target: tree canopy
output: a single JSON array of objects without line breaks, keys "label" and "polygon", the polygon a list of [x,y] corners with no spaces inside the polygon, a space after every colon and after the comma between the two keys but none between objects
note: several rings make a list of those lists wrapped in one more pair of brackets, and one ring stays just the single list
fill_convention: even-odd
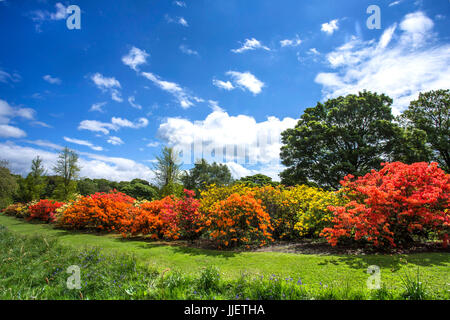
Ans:
[{"label": "tree canopy", "polygon": [[202,159],[196,163],[193,168],[188,171],[183,175],[181,179],[184,185],[187,189],[198,190],[207,185],[213,184],[220,185],[228,185],[233,181],[231,173],[228,167],[224,164],[218,164],[215,162],[210,164],[204,159]]},{"label": "tree canopy", "polygon": [[349,95],[328,100],[324,103],[318,103],[315,107],[306,109],[294,129],[288,129],[282,133],[281,159],[287,169],[280,174],[283,183],[288,185],[299,184],[314,184],[326,188],[338,189],[340,180],[347,174],[362,175],[373,169],[379,168],[382,162],[387,161],[394,148],[395,144],[398,140],[399,126],[393,122],[394,118],[391,109],[392,99],[385,95],[364,91],[356,95]]},{"label": "tree canopy", "polygon": [[403,113],[402,117],[407,123],[406,125],[412,130],[416,129],[425,133],[426,142],[431,146],[432,152],[432,160],[436,161],[445,171],[450,172],[450,89],[443,90],[431,91],[419,94],[419,98],[411,102],[408,109]]}]

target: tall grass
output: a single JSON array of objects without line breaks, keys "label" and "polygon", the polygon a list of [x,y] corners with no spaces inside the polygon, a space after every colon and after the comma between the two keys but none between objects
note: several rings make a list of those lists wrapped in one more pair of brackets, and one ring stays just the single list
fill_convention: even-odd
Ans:
[{"label": "tall grass", "polygon": [[[206,266],[199,274],[184,274],[175,270],[167,270],[160,272],[137,264],[136,260],[132,255],[118,254],[104,254],[101,248],[87,247],[77,250],[71,247],[60,245],[55,239],[41,236],[23,236],[9,231],[0,225],[0,299],[191,299],[260,300],[355,299],[412,299],[443,298],[438,296],[430,296],[425,285],[417,278],[405,277],[404,288],[397,290],[390,290],[385,287],[373,291],[353,288],[349,285],[324,285],[314,286],[303,283],[301,278],[281,278],[274,274],[270,277],[252,274],[242,274],[237,280],[226,280],[222,278],[220,270],[213,266]],[[66,283],[71,274],[66,272],[70,265],[77,265],[80,269],[81,289],[69,289]]]}]

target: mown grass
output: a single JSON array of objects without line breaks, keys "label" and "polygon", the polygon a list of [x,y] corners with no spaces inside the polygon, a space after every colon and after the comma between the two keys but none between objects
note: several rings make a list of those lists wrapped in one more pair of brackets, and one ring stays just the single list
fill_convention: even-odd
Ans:
[{"label": "mown grass", "polygon": [[[48,225],[32,224],[10,217],[0,216],[0,225],[6,225],[10,231],[1,230],[0,298],[7,299],[174,299],[370,299],[449,299],[450,267],[449,253],[410,254],[406,255],[328,256],[264,252],[224,252],[174,246],[138,241],[126,241],[114,236],[89,234],[59,230]],[[65,272],[69,265],[79,265],[81,269],[82,290],[68,290],[64,282],[70,275]],[[367,269],[368,265],[378,265],[381,269],[382,288],[378,290],[367,290],[366,282],[368,278]],[[419,269],[420,279],[416,278]]]}]

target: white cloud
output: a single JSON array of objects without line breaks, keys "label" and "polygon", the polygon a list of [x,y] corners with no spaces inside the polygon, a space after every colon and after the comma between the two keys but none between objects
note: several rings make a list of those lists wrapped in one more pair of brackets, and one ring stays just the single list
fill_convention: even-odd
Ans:
[{"label": "white cloud", "polygon": [[113,77],[108,78],[99,73],[95,73],[91,78],[91,79],[99,89],[104,90],[114,88],[121,88],[120,82]]},{"label": "white cloud", "polygon": [[429,18],[422,12],[418,12],[412,13],[405,16],[404,20],[400,24],[400,29],[406,32],[403,34],[402,41],[406,43],[412,43],[413,47],[417,47],[422,45],[430,35],[430,31],[433,29],[434,25],[433,21]]},{"label": "white cloud", "polygon": [[338,23],[339,21],[338,19],[334,19],[327,23],[323,23],[321,27],[321,31],[322,31],[330,35],[334,33],[335,31],[339,29]]},{"label": "white cloud", "polygon": [[146,145],[148,147],[155,147],[159,146],[159,142],[151,142]]},{"label": "white cloud", "polygon": [[0,137],[3,138],[21,138],[26,136],[26,133],[22,130],[19,128],[12,126],[4,124],[0,124]]},{"label": "white cloud", "polygon": [[335,69],[335,72],[322,72],[317,75],[315,81],[323,86],[323,94],[326,99],[357,92],[365,89],[375,92],[388,94],[394,100],[393,109],[396,115],[408,106],[410,101],[417,98],[419,92],[447,88],[450,81],[450,44],[437,44],[432,28],[432,21],[421,12],[405,15],[398,32],[395,24],[386,30],[378,41],[373,40],[367,41],[354,37],[342,46],[326,55],[331,68]]},{"label": "white cloud", "polygon": [[280,43],[281,47],[294,47],[299,46],[302,42],[302,41],[297,34],[296,37],[293,39],[289,39],[281,40]]},{"label": "white cloud", "polygon": [[170,93],[177,99],[180,105],[183,109],[187,109],[195,104],[194,102],[203,102],[203,99],[197,98],[199,97],[192,96],[184,89],[180,87],[177,83],[161,80],[158,76],[148,72],[142,72],[141,74],[156,85],[161,89]]},{"label": "white cloud", "polygon": [[92,104],[92,105],[89,111],[93,111],[104,112],[103,107],[103,106],[107,104],[106,102],[99,102],[101,103],[96,103]]},{"label": "white cloud", "polygon": [[52,77],[51,75],[46,75],[42,77],[44,78],[43,79],[48,82],[52,84],[61,84],[61,80],[60,79],[56,77]]},{"label": "white cloud", "polygon": [[[116,157],[109,157],[83,152],[79,152],[80,156],[79,162],[81,169],[80,176],[95,179],[103,178],[115,181],[129,181],[136,178],[145,179],[150,182],[154,177],[152,170],[148,167],[135,161],[129,159]],[[51,170],[56,163],[58,157],[57,153],[35,148],[20,146],[9,142],[4,143],[0,143],[0,154],[2,154],[2,158],[9,161],[13,172],[24,175],[28,173],[32,161],[38,154],[43,160],[43,165],[47,170]]]},{"label": "white cloud", "polygon": [[98,151],[102,151],[103,149],[102,147],[93,145],[91,142],[84,140],[77,139],[65,137],[63,137],[64,140],[70,143],[72,143],[89,147],[90,148],[93,150]]},{"label": "white cloud", "polygon": [[245,90],[245,89],[248,90],[254,94],[259,94],[262,90],[262,89],[265,85],[263,82],[258,79],[252,74],[249,72],[245,72],[229,71],[225,74],[232,77],[235,84]]},{"label": "white cloud", "polygon": [[188,27],[188,24],[186,20],[182,17],[181,16],[178,20],[178,23],[186,27]]},{"label": "white cloud", "polygon": [[388,7],[389,6],[390,7],[395,6],[401,3],[401,1],[396,1],[389,3]]},{"label": "white cloud", "polygon": [[128,54],[122,57],[122,62],[126,65],[133,69],[133,70],[138,71],[138,66],[147,63],[147,58],[149,55],[146,51],[135,47],[132,47]]},{"label": "white cloud", "polygon": [[134,96],[130,96],[128,99],[128,101],[132,107],[136,108],[137,109],[142,109],[142,106],[136,103],[135,102],[135,98]]},{"label": "white cloud", "polygon": [[[291,118],[285,118],[281,120],[275,117],[268,117],[266,121],[258,122],[251,116],[243,115],[231,116],[226,112],[222,110],[216,110],[211,113],[203,120],[193,122],[187,119],[177,118],[168,118],[161,124],[158,130],[158,137],[170,145],[185,151],[191,151],[191,147],[194,145],[195,155],[190,159],[185,158],[185,162],[194,161],[199,158],[203,157],[209,161],[226,162],[231,162],[236,161],[240,164],[268,164],[278,163],[281,144],[280,136],[282,131],[288,128],[293,128],[297,121]],[[219,154],[212,155],[212,150],[224,150],[234,150],[231,152],[227,152],[225,158]],[[235,148],[244,152],[234,152]]]},{"label": "white cloud", "polygon": [[186,54],[191,55],[197,55],[197,56],[199,55],[198,52],[189,48],[185,45],[180,45],[179,47],[180,51]]},{"label": "white cloud", "polygon": [[30,108],[24,108],[11,106],[7,101],[0,99],[0,124],[8,124],[11,118],[15,118],[17,117],[22,118],[28,120],[34,120],[36,111]]},{"label": "white cloud", "polygon": [[15,73],[11,74],[5,71],[1,70],[0,71],[0,82],[7,83],[10,81],[13,82],[18,82],[21,80],[21,76],[17,73]]},{"label": "white cloud", "polygon": [[53,20],[61,20],[66,18],[67,16],[67,9],[64,5],[60,3],[55,3],[56,11],[55,13],[50,13],[50,19]]},{"label": "white cloud", "polygon": [[235,88],[231,82],[229,81],[223,81],[215,79],[213,79],[213,85],[219,88],[224,89],[228,91],[235,89]]},{"label": "white cloud", "polygon": [[122,127],[126,127],[136,129],[142,128],[147,126],[149,122],[146,118],[139,118],[136,122],[132,122],[126,119],[113,117],[110,123],[101,122],[96,120],[85,120],[81,121],[78,127],[79,130],[86,130],[96,132],[100,132],[104,134],[109,134],[111,130],[114,131],[118,131]]},{"label": "white cloud", "polygon": [[123,140],[119,137],[114,136],[110,136],[107,141],[109,143],[113,145],[120,145],[124,144]]},{"label": "white cloud", "polygon": [[320,55],[320,52],[315,48],[311,48],[307,51],[311,54],[316,55]]},{"label": "white cloud", "polygon": [[122,87],[121,86],[120,82],[113,77],[108,78],[99,73],[95,73],[91,78],[91,79],[98,88],[103,92],[109,91],[111,94],[111,99],[118,102],[122,102],[123,100],[121,97],[120,91],[117,89]]},{"label": "white cloud", "polygon": [[218,101],[212,100],[208,100],[209,105],[213,111],[217,111],[224,112],[224,109],[219,106]]},{"label": "white cloud", "polygon": [[267,47],[262,45],[260,41],[259,41],[254,38],[250,38],[252,39],[246,39],[244,43],[241,48],[235,49],[230,50],[235,53],[240,53],[251,50],[262,49],[268,51],[270,51],[270,48]]},{"label": "white cloud", "polygon": [[173,3],[178,6],[181,7],[186,7],[186,3],[182,1],[174,1]]},{"label": "white cloud", "polygon": [[165,18],[168,23],[176,23],[182,25],[182,26],[187,27],[189,26],[187,21],[182,17],[172,18],[168,15],[166,13]]}]

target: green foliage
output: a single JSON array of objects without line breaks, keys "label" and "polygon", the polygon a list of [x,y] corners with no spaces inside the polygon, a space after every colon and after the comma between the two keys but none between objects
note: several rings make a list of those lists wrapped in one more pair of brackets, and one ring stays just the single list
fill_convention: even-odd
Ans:
[{"label": "green foliage", "polygon": [[431,147],[433,151],[432,159],[438,162],[441,168],[450,173],[450,89],[443,90],[431,91],[420,94],[418,99],[411,102],[409,108],[403,113],[402,118],[407,122],[407,126],[414,129],[423,131],[426,135],[426,141]]},{"label": "green foliage", "polygon": [[328,100],[324,103],[319,103],[313,108],[306,109],[295,128],[284,131],[282,137],[281,159],[287,169],[280,174],[283,183],[288,185],[301,184],[317,184],[321,187],[337,189],[342,178],[348,174],[358,176],[380,167],[380,163],[388,160],[386,156],[392,153],[398,137],[398,126],[393,122],[394,118],[391,111],[392,99],[385,95],[364,91],[356,95],[349,95]]},{"label": "green foliage", "polygon": [[77,189],[77,185],[75,180],[78,178],[78,174],[80,170],[78,164],[78,156],[75,152],[70,150],[66,146],[60,153],[56,164],[53,169],[59,177],[57,181],[56,187],[54,191],[54,197],[60,200],[68,200],[72,198],[75,193]]},{"label": "green foliage", "polygon": [[275,187],[281,184],[279,183],[271,180],[273,179],[263,174],[255,174],[257,175],[248,176],[244,177],[237,181],[238,183],[242,183],[252,187],[255,187],[260,186],[258,187],[269,185]]},{"label": "green foliage", "polygon": [[172,148],[168,147],[164,147],[160,156],[156,156],[156,162],[154,166],[153,171],[155,176],[155,180],[161,191],[159,196],[164,197],[173,194],[175,194],[171,192],[178,192],[181,172],[180,168],[181,168],[180,160],[178,156],[176,151]]},{"label": "green foliage", "polygon": [[218,164],[215,162],[210,164],[204,159],[202,159],[196,163],[195,163],[194,167],[184,174],[181,179],[186,189],[195,190],[198,194],[198,190],[208,185],[214,184],[220,186],[229,184],[233,181],[231,173],[228,167],[224,164]]},{"label": "green foliage", "polygon": [[158,198],[158,189],[150,185],[147,181],[140,179],[134,179],[130,182],[120,182],[118,190],[136,199],[141,200],[153,200]]},{"label": "green foliage", "polygon": [[16,191],[18,186],[15,177],[11,173],[8,167],[8,162],[0,159],[0,210],[6,207],[13,202],[13,197]]}]

